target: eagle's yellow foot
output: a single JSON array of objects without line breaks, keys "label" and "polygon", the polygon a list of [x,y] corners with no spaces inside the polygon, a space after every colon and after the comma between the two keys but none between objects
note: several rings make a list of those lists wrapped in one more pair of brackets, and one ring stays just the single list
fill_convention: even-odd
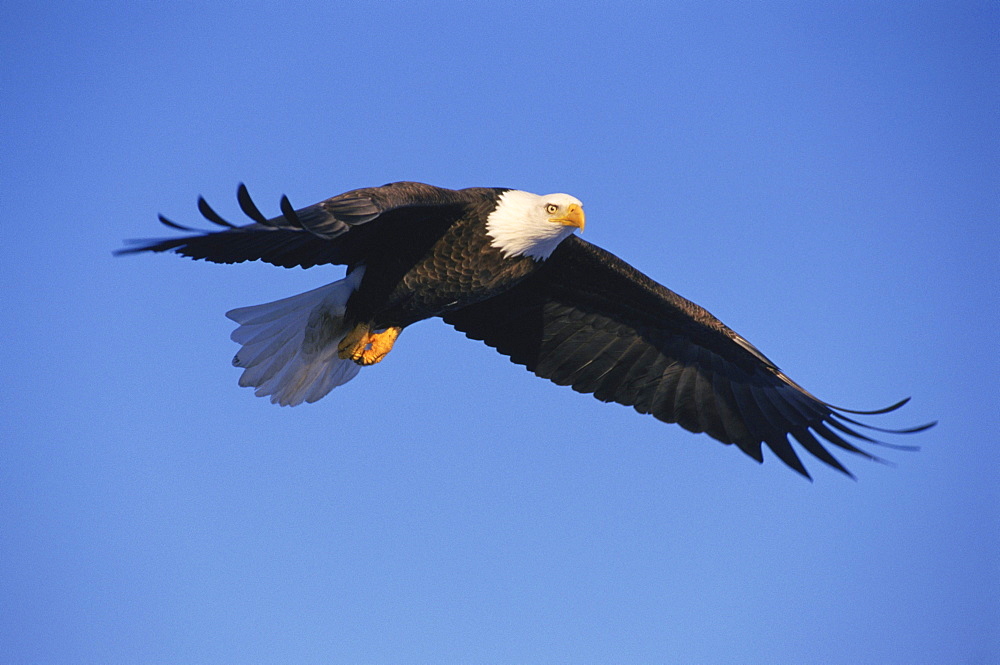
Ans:
[{"label": "eagle's yellow foot", "polygon": [[371,365],[380,362],[391,350],[401,331],[400,327],[392,327],[380,333],[371,333],[364,324],[358,324],[341,342],[338,346],[338,356],[343,359],[349,359],[360,365]]},{"label": "eagle's yellow foot", "polygon": [[348,359],[357,362],[361,357],[368,343],[369,331],[367,324],[361,323],[357,323],[345,336],[338,344],[338,357],[342,359]]},{"label": "eagle's yellow foot", "polygon": [[370,365],[380,362],[392,349],[395,341],[401,332],[401,328],[397,327],[392,327],[380,333],[373,333],[368,335],[368,347],[362,353],[360,360],[355,360],[358,364],[365,365]]}]

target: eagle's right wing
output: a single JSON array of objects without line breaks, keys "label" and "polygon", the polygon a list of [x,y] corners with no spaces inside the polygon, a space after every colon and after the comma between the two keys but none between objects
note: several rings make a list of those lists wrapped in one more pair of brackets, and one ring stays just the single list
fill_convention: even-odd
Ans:
[{"label": "eagle's right wing", "polygon": [[850,473],[823,445],[827,444],[871,458],[875,457],[850,442],[881,443],[858,431],[859,427],[899,433],[919,432],[933,424],[898,430],[882,430],[856,421],[845,413],[879,414],[894,410],[906,401],[872,412],[849,411],[824,403],[797,385],[757,349],[702,308],[663,287],[612,254],[573,235],[562,242],[543,266],[513,289],[495,297],[445,314],[442,318],[472,339],[479,339],[541,377],[605,401],[623,404],[694,432],[704,432],[723,443],[735,445],[759,462],[763,459],[762,444],[767,446],[788,466],[809,477],[788,436],[817,458],[844,473]]}]

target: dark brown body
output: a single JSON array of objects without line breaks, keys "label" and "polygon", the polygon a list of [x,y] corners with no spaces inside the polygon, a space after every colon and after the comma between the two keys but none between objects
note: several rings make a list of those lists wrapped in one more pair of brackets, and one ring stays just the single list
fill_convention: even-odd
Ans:
[{"label": "dark brown body", "polygon": [[505,258],[499,250],[491,245],[485,229],[485,220],[496,205],[496,191],[483,189],[482,200],[472,202],[452,215],[429,222],[437,227],[432,234],[428,234],[428,224],[409,224],[393,233],[391,241],[373,248],[364,261],[365,273],[358,290],[349,301],[345,319],[352,323],[368,323],[371,329],[401,327],[488,299],[510,289],[538,268],[539,263],[526,256]]}]

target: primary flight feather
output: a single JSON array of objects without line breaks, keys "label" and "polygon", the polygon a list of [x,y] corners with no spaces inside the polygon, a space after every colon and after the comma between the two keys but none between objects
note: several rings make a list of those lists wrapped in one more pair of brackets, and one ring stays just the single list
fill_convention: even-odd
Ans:
[{"label": "primary flight feather", "polygon": [[118,253],[171,252],[224,264],[258,259],[282,267],[346,264],[346,278],[285,300],[232,310],[226,315],[240,325],[231,336],[241,346],[232,363],[244,370],[239,383],[283,406],[314,402],[355,376],[362,367],[382,361],[406,326],[437,315],[471,338],[482,341],[539,376],[605,401],[614,401],[694,432],[704,432],[762,462],[764,444],[791,468],[809,477],[788,436],[821,461],[847,474],[846,468],[824,447],[824,443],[877,460],[850,440],[879,444],[857,427],[902,434],[924,430],[934,423],[902,430],[884,430],[861,423],[845,414],[876,415],[897,409],[907,400],[878,411],[858,412],[831,406],[802,389],[750,343],[699,306],[665,288],[615,256],[573,235],[586,222],[581,201],[566,194],[539,195],[505,188],[446,189],[415,182],[402,182],[354,190],[296,211],[283,196],[278,217],[265,218],[241,184],[237,193],[241,208],[254,223],[238,227],[221,218],[202,198],[197,204],[202,215],[223,230],[199,233],[160,216],[166,226],[196,234],[139,244]]}]

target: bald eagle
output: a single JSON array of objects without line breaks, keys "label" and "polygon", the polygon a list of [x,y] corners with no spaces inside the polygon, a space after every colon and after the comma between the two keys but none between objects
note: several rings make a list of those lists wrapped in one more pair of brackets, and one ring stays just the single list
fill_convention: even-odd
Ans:
[{"label": "bald eagle", "polygon": [[793,470],[810,477],[789,440],[789,434],[808,452],[839,471],[852,475],[819,441],[876,460],[849,440],[881,443],[857,430],[863,428],[895,433],[918,432],[935,424],[891,431],[861,423],[845,414],[877,415],[898,409],[906,400],[877,411],[851,411],[822,402],[793,381],[755,347],[702,308],[667,289],[612,254],[573,235],[586,223],[582,202],[568,194],[539,195],[506,188],[444,189],[412,181],[350,191],[296,211],[282,196],[279,217],[265,218],[241,184],[236,198],[253,223],[237,227],[221,217],[201,197],[197,203],[202,216],[223,229],[199,232],[159,216],[162,224],[194,235],[138,243],[117,253],[172,251],[191,258],[229,264],[258,259],[285,268],[333,264],[347,265],[346,278],[311,291],[266,304],[231,310],[227,316],[239,324],[231,338],[241,346],[232,363],[243,370],[239,383],[282,406],[316,401],[389,354],[403,328],[436,315],[472,339],[480,340],[539,376],[607,402],[613,401],[735,446],[760,463],[764,444]]}]

